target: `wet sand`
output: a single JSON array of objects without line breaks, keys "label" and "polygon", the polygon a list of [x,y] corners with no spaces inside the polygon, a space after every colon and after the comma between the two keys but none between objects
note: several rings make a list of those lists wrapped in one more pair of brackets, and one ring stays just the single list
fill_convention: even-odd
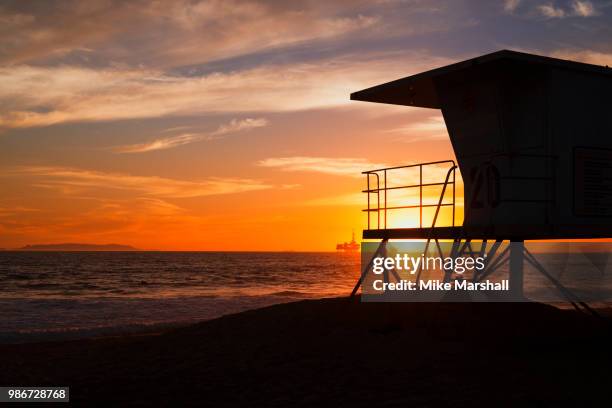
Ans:
[{"label": "wet sand", "polygon": [[129,336],[72,341],[1,345],[0,385],[70,385],[71,401],[84,405],[114,406],[122,405],[277,406],[461,406],[506,407],[610,406],[612,335],[609,324],[586,315],[541,304],[480,303],[392,304],[361,303],[355,299],[338,298],[294,302],[236,314],[155,335]]}]

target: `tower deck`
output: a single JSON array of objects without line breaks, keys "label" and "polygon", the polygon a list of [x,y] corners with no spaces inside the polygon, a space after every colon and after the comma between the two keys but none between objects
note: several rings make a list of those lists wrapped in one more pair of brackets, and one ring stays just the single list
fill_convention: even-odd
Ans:
[{"label": "tower deck", "polygon": [[513,241],[558,239],[562,237],[566,239],[591,239],[612,238],[612,231],[608,225],[595,226],[579,225],[547,225],[535,224],[533,225],[498,225],[485,227],[473,226],[443,226],[431,228],[402,228],[380,229],[369,229],[363,230],[363,239],[443,239],[453,240],[457,238],[477,240],[508,240]]}]

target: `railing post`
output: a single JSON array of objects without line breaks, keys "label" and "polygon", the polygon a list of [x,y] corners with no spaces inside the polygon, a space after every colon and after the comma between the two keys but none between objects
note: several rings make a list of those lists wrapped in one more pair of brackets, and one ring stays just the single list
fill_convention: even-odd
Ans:
[{"label": "railing post", "polygon": [[367,184],[367,216],[368,230],[370,230],[370,208],[371,210],[370,203],[370,174],[366,172]]},{"label": "railing post", "polygon": [[377,183],[377,189],[376,187],[377,195],[377,229],[380,229],[380,182],[380,178],[378,173],[374,173],[376,177]]},{"label": "railing post", "polygon": [[455,224],[455,189],[456,173],[456,169],[454,169],[453,172],[453,196],[452,215],[452,225],[454,228]]},{"label": "railing post", "polygon": [[387,227],[387,171],[385,168],[384,173],[384,229],[388,228]]},{"label": "railing post", "polygon": [[423,190],[423,180],[422,176],[423,170],[423,166],[419,164],[420,180],[419,186],[420,194],[420,201],[419,208],[420,214],[419,223],[419,228],[422,228],[422,220],[423,206],[422,202]]},{"label": "railing post", "polygon": [[436,207],[436,209],[431,227],[432,231],[435,226],[439,212],[441,206],[443,202],[444,197],[447,185],[449,181],[450,175],[456,168],[455,164],[447,173],[440,197],[440,198]]}]

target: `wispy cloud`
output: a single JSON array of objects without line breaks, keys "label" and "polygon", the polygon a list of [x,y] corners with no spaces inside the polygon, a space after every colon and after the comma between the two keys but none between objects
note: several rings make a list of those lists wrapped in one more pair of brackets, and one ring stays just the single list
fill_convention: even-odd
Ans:
[{"label": "wispy cloud", "polygon": [[547,18],[562,18],[566,16],[566,12],[564,9],[557,7],[551,3],[540,5],[537,8],[541,15]]},{"label": "wispy cloud", "polygon": [[582,1],[576,0],[572,3],[572,7],[575,15],[583,17],[590,17],[598,14],[591,2],[587,1]]},{"label": "wispy cloud", "polygon": [[[73,207],[66,211],[54,209],[46,209],[43,216],[33,216],[34,214],[19,214],[12,217],[0,217],[0,231],[13,237],[28,236],[21,244],[36,242],[81,242],[85,240],[89,242],[115,242],[130,243],[142,235],[155,236],[161,229],[169,236],[181,237],[187,231],[204,227],[207,220],[205,216],[197,216],[182,208],[163,199],[150,197],[131,197],[127,199],[88,199],[86,205]],[[136,246],[147,248],[146,244]]]},{"label": "wispy cloud", "polygon": [[268,123],[267,119],[263,118],[248,118],[240,120],[234,119],[226,124],[222,124],[216,131],[211,134],[213,136],[219,136],[227,134],[260,127],[266,126]]},{"label": "wispy cloud", "polygon": [[268,65],[246,70],[223,73],[218,72],[199,76],[177,76],[154,70],[142,69],[97,69],[61,66],[54,67],[14,66],[0,68],[0,107],[0,127],[16,128],[51,125],[59,123],[81,121],[103,121],[206,113],[267,112],[281,112],[341,106],[350,104],[349,91],[361,89],[391,78],[407,75],[406,65],[414,72],[446,63],[449,59],[433,57],[416,51],[413,53],[392,54],[376,53],[345,56],[316,63],[294,63],[278,65]]},{"label": "wispy cloud", "polygon": [[8,207],[4,206],[0,206],[0,217],[8,217],[20,215],[24,213],[38,212],[41,210],[39,209],[34,208],[19,206],[14,206]]},{"label": "wispy cloud", "polygon": [[114,149],[113,150],[118,153],[142,153],[159,150],[167,149],[203,140],[209,140],[210,138],[209,134],[187,133],[180,134],[170,137],[158,139],[145,143],[121,146]]},{"label": "wispy cloud", "polygon": [[447,129],[443,117],[439,116],[433,116],[420,120],[411,122],[403,126],[390,129],[385,132],[397,135],[396,136],[395,140],[406,142],[413,142],[437,140],[447,139]]},{"label": "wispy cloud", "polygon": [[[340,176],[344,176],[367,179],[361,172],[377,169],[381,169],[398,166],[409,166],[415,164],[414,162],[397,163],[393,165],[378,163],[374,163],[362,158],[337,158],[315,157],[284,157],[282,158],[270,158],[257,162],[260,166],[279,169],[283,171],[300,172],[309,172]],[[434,165],[429,165],[423,168],[422,175],[418,166],[403,167],[387,170],[387,187],[414,185],[420,183],[440,183],[444,181],[451,167],[451,163],[442,163]],[[383,184],[382,173],[378,173],[381,178],[377,179],[371,174],[369,182],[375,184],[379,182]],[[461,177],[457,172],[456,177]]]},{"label": "wispy cloud", "polygon": [[190,143],[217,138],[228,134],[252,129],[265,126],[269,123],[265,118],[247,118],[242,120],[234,119],[226,124],[220,125],[217,130],[209,133],[183,133],[173,136],[157,139],[146,143],[121,146],[113,150],[118,153],[141,153],[172,148]]},{"label": "wispy cloud", "polygon": [[570,7],[565,8],[557,6],[553,3],[548,3],[537,6],[537,9],[542,16],[550,19],[554,18],[577,17],[591,17],[599,14],[591,2],[589,1],[574,0],[570,5]]},{"label": "wispy cloud", "polygon": [[223,178],[213,177],[197,181],[190,181],[173,179],[155,176],[139,176],[127,174],[102,172],[82,169],[59,167],[33,166],[24,167],[10,169],[7,174],[26,176],[32,177],[31,184],[40,187],[52,188],[67,194],[88,194],[94,196],[98,194],[104,196],[108,194],[108,190],[117,190],[130,191],[141,196],[148,196],[162,198],[188,198],[247,192],[273,188],[275,186],[257,180],[238,178]]},{"label": "wispy cloud", "polygon": [[[130,60],[143,62],[148,65],[187,64],[200,63],[272,47],[337,37],[376,25],[379,19],[376,15],[357,14],[348,4],[326,4],[325,8],[316,2],[303,2],[298,5],[244,0],[178,0],[165,3],[144,0],[136,3],[95,0],[86,1],[67,0],[41,8],[22,1],[0,7],[0,35],[10,31],[12,38],[0,47],[0,62],[14,64],[50,58],[83,57],[81,50],[95,51],[95,55],[106,61]],[[130,38],[132,41],[118,41],[117,38]]]},{"label": "wispy cloud", "polygon": [[520,0],[504,0],[503,7],[505,12],[512,13],[516,10],[520,3]]},{"label": "wispy cloud", "polygon": [[549,55],[553,57],[588,63],[598,65],[605,65],[612,66],[612,53],[606,53],[592,50],[576,49],[562,49],[551,52]]},{"label": "wispy cloud", "polygon": [[387,167],[385,164],[373,163],[365,159],[359,158],[338,158],[316,157],[307,157],[299,156],[293,157],[269,158],[258,162],[258,166],[280,169],[284,171],[293,171],[314,172],[340,176],[362,177],[361,172],[377,168]]}]

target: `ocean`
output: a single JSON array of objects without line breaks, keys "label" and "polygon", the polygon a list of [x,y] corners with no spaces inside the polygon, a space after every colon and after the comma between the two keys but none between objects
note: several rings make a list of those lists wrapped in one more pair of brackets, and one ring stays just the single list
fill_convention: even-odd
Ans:
[{"label": "ocean", "polygon": [[[0,343],[36,341],[149,332],[210,319],[224,315],[274,304],[312,298],[347,296],[360,274],[360,253],[247,252],[0,252]],[[542,254],[537,257],[556,279],[586,301],[612,302],[612,263],[609,255],[611,250],[597,252]],[[564,298],[544,275],[526,266],[524,280],[525,295],[532,300],[553,303],[564,302]],[[507,265],[499,268],[500,277],[507,275]]]},{"label": "ocean", "polygon": [[310,298],[340,296],[349,294],[359,274],[360,253],[242,252],[0,252],[0,342],[35,341],[143,332],[210,319],[224,315],[274,304]]}]

